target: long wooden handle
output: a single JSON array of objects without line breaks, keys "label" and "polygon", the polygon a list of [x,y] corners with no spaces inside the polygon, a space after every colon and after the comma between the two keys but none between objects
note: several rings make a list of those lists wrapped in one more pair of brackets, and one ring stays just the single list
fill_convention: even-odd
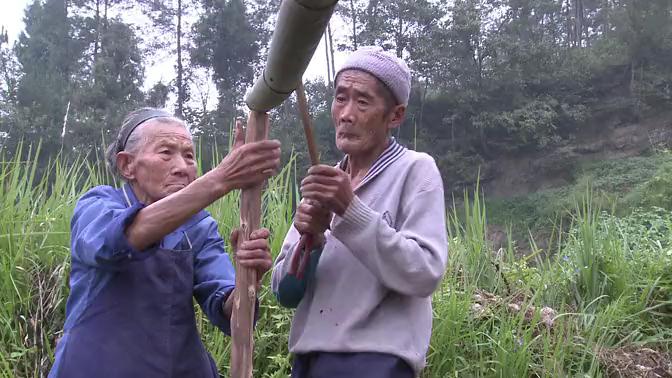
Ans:
[{"label": "long wooden handle", "polygon": [[[315,139],[304,86],[300,81],[296,89],[298,106],[302,121],[311,163],[311,165],[319,165],[319,156]],[[300,279],[303,277],[305,269],[308,267],[309,261],[314,239],[313,235],[306,234],[301,236],[301,238],[294,255],[298,254],[302,257],[294,274]]]},{"label": "long wooden handle", "polygon": [[[236,279],[231,322],[232,343],[231,356],[231,378],[252,378],[254,340],[253,335],[254,312],[256,297],[256,270],[245,268],[236,262]],[[261,222],[261,198],[263,183],[254,187],[243,190],[241,194],[241,209],[240,213],[241,231],[237,247],[249,239],[251,232],[260,228]],[[267,139],[269,126],[269,118],[267,113],[251,111],[248,118],[245,143],[260,141]]]},{"label": "long wooden handle", "polygon": [[304,86],[302,82],[300,82],[296,89],[298,104],[303,126],[311,162],[312,165],[319,165],[319,156],[313,130],[312,123],[309,112]]}]

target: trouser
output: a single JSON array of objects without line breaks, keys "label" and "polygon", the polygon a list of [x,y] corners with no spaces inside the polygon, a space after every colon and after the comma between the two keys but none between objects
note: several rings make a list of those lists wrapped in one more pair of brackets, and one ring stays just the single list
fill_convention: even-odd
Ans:
[{"label": "trouser", "polygon": [[296,354],[294,358],[291,377],[296,378],[414,378],[414,372],[407,362],[396,356],[389,354],[368,352],[346,353],[320,352],[314,352],[305,354]]}]

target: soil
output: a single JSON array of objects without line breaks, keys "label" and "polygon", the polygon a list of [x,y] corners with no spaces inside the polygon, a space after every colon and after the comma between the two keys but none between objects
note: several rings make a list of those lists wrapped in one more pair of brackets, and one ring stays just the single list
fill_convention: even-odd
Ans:
[{"label": "soil", "polygon": [[488,175],[480,182],[487,197],[494,198],[506,198],[570,184],[573,178],[571,173],[574,167],[583,161],[616,159],[640,155],[653,148],[668,147],[672,144],[672,112],[663,112],[637,122],[622,122],[617,119],[605,119],[602,124],[583,130],[575,135],[569,142],[537,152],[507,156],[500,156],[495,160],[488,162]]},{"label": "soil", "polygon": [[660,352],[650,348],[633,346],[626,346],[621,348],[611,349],[604,348],[598,351],[598,358],[606,371],[607,377],[614,378],[657,378],[664,377],[668,378],[672,377],[672,356],[668,353]]}]

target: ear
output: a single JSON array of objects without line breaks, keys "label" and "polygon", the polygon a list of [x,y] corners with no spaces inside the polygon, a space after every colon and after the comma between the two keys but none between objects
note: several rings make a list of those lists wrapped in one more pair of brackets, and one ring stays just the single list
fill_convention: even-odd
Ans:
[{"label": "ear", "polygon": [[388,124],[388,128],[391,130],[399,127],[405,118],[406,106],[401,104],[393,107],[389,114],[388,112],[388,117],[390,117]]},{"label": "ear", "polygon": [[122,177],[129,181],[134,179],[134,156],[128,152],[124,151],[120,151],[116,156],[116,164],[118,171]]}]

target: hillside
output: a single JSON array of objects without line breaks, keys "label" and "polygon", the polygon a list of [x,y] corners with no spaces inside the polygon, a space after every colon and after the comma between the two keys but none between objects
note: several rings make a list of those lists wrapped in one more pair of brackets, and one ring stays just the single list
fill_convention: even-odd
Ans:
[{"label": "hillside", "polygon": [[608,122],[596,124],[560,145],[531,153],[501,156],[494,160],[486,162],[485,166],[481,168],[481,185],[488,198],[505,198],[523,195],[543,190],[557,188],[572,184],[576,179],[575,174],[578,167],[587,162],[620,159],[650,153],[655,150],[669,147],[672,143],[672,111],[658,113],[636,122]]}]

